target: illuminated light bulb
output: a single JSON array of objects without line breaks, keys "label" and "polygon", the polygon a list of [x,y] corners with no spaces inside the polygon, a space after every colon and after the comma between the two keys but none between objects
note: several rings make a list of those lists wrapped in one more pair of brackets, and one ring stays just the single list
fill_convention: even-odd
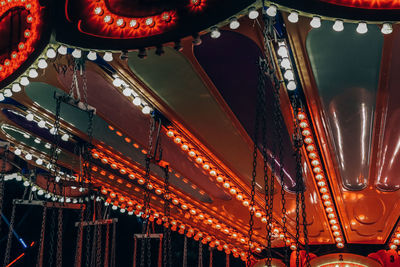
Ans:
[{"label": "illuminated light bulb", "polygon": [[42,194],[43,196],[44,192],[41,188],[40,190],[38,190],[37,194],[41,196]]},{"label": "illuminated light bulb", "polygon": [[22,89],[20,85],[16,83],[15,82],[12,86],[12,89],[10,89],[14,92],[20,92]]},{"label": "illuminated light bulb", "polygon": [[325,178],[324,177],[322,174],[318,174],[315,176],[317,180],[321,180]]},{"label": "illuminated light bulb", "polygon": [[27,76],[22,76],[20,82],[21,85],[25,86],[29,85],[30,82]]},{"label": "illuminated light bulb", "polygon": [[283,58],[280,64],[281,67],[285,69],[290,69],[291,67],[291,63],[289,59],[290,58],[284,57],[286,58]]},{"label": "illuminated light bulb", "polygon": [[284,45],[280,45],[277,51],[277,53],[280,57],[284,58],[288,58],[288,50],[286,46]]},{"label": "illuminated light bulb", "polygon": [[97,53],[93,51],[91,51],[87,54],[87,58],[92,61],[96,60],[97,58]]},{"label": "illuminated light bulb", "polygon": [[118,207],[114,205],[112,206],[112,210],[117,210]]},{"label": "illuminated light bulb", "polygon": [[196,155],[197,154],[193,151],[189,151],[188,153],[190,157],[195,157]]},{"label": "illuminated light bulb", "polygon": [[72,53],[72,56],[75,58],[81,58],[82,54],[82,51],[79,49],[74,49]]},{"label": "illuminated light bulb", "polygon": [[64,133],[61,137],[61,139],[66,142],[69,140],[70,136],[69,135],[65,133],[65,135]]},{"label": "illuminated light bulb", "polygon": [[308,129],[304,129],[302,132],[303,135],[306,136],[310,136],[311,135],[311,131]]},{"label": "illuminated light bulb", "polygon": [[101,7],[97,7],[94,9],[94,13],[97,15],[102,15],[103,13],[103,11]]},{"label": "illuminated light bulb", "polygon": [[338,231],[334,231],[333,234],[335,236],[340,236],[340,232]]},{"label": "illuminated light bulb", "polygon": [[122,92],[124,96],[128,96],[127,97],[132,95],[132,91],[134,91],[130,88],[124,88],[124,90]]},{"label": "illuminated light bulb", "polygon": [[261,212],[257,211],[255,214],[256,217],[259,218],[262,216]]},{"label": "illuminated light bulb", "polygon": [[336,247],[337,246],[339,248],[343,248],[344,246],[344,244],[342,243],[337,243]]},{"label": "illuminated light bulb", "polygon": [[338,231],[339,229],[340,228],[336,225],[332,225],[331,229],[334,231]]},{"label": "illuminated light bulb", "polygon": [[210,36],[215,39],[220,37],[221,35],[221,33],[217,27],[212,27],[211,30]]},{"label": "illuminated light bulb", "polygon": [[220,183],[224,181],[223,177],[219,176],[216,178],[216,181]]},{"label": "illuminated light bulb", "polygon": [[30,138],[30,135],[26,133],[24,133],[23,136],[28,139]]},{"label": "illuminated light bulb", "polygon": [[118,78],[120,77],[115,77],[113,81],[113,85],[116,87],[120,87],[123,83],[122,79]]},{"label": "illuminated light bulb", "polygon": [[191,208],[190,212],[193,216],[194,215],[196,214],[196,210],[192,209]]},{"label": "illuminated light bulb", "polygon": [[321,18],[317,16],[314,16],[310,22],[311,27],[314,28],[320,28],[321,26]]},{"label": "illuminated light bulb", "polygon": [[45,128],[46,126],[46,125],[45,121],[41,120],[37,123],[40,128]]},{"label": "illuminated light bulb", "polygon": [[212,176],[216,176],[216,174],[217,174],[215,170],[212,170],[208,173]]},{"label": "illuminated light bulb", "polygon": [[149,17],[151,18],[147,18],[145,21],[145,23],[147,26],[151,26],[154,25],[154,21],[153,18]]},{"label": "illuminated light bulb", "polygon": [[23,186],[28,187],[30,184],[28,181],[24,181]]},{"label": "illuminated light bulb", "polygon": [[182,141],[180,137],[176,137],[174,140],[174,142],[178,144],[182,142],[180,141]]},{"label": "illuminated light bulb", "polygon": [[340,32],[344,30],[344,24],[343,20],[338,20],[340,19],[336,20],[335,21],[332,27],[334,31]]},{"label": "illuminated light bulb", "polygon": [[245,200],[241,203],[245,206],[249,206],[249,201],[247,200]]},{"label": "illuminated light bulb", "polygon": [[320,165],[320,164],[319,160],[314,160],[310,163],[314,166],[316,166]]},{"label": "illuminated light bulb", "polygon": [[151,112],[151,108],[148,106],[144,106],[142,109],[142,113],[145,114],[150,114]]},{"label": "illuminated light bulb", "polygon": [[294,74],[292,70],[290,69],[289,69],[285,71],[284,75],[285,79],[290,80],[288,81],[293,80],[294,80]]},{"label": "illuminated light bulb", "polygon": [[47,68],[48,65],[45,59],[43,58],[42,58],[38,60],[38,66],[40,69],[44,69]]},{"label": "illuminated light bulb", "polygon": [[237,193],[236,189],[235,188],[231,188],[229,192],[233,195]]},{"label": "illuminated light bulb", "polygon": [[225,189],[226,187],[226,189],[230,188],[230,184],[227,182],[226,181],[223,185]]},{"label": "illuminated light bulb", "polygon": [[39,138],[35,138],[34,141],[35,143],[39,144],[41,142]]},{"label": "illuminated light bulb", "polygon": [[334,211],[332,207],[328,207],[327,209],[326,207],[326,212],[329,213],[333,213]]},{"label": "illuminated light bulb", "polygon": [[197,163],[200,164],[204,161],[203,160],[201,157],[197,157],[196,160]]},{"label": "illuminated light bulb", "polygon": [[339,243],[343,241],[344,240],[340,237],[336,237],[335,240],[338,244]]},{"label": "illuminated light bulb", "polygon": [[331,197],[327,194],[323,194],[322,197],[323,200],[327,200]]},{"label": "illuminated light bulb", "polygon": [[277,13],[277,7],[275,5],[271,5],[267,8],[266,13],[267,15],[271,17],[275,17]]},{"label": "illuminated light bulb", "polygon": [[0,101],[6,100],[5,99],[4,94],[2,93],[0,93]]},{"label": "illuminated light bulb", "polygon": [[51,58],[55,58],[57,54],[54,48],[51,47],[47,49],[46,54],[47,57],[53,59]]},{"label": "illuminated light bulb", "polygon": [[103,59],[107,62],[111,62],[113,60],[113,56],[111,52],[105,52],[103,56]]},{"label": "illuminated light bulb", "polygon": [[32,78],[36,78],[38,77],[38,73],[36,69],[34,68],[30,68],[28,74],[29,77]]},{"label": "illuminated light bulb", "polygon": [[309,152],[309,157],[310,159],[314,159],[318,157],[318,156],[315,152],[311,152],[310,154]]},{"label": "illuminated light bulb", "polygon": [[297,23],[299,20],[299,13],[296,11],[292,11],[288,16],[288,21],[292,23]]},{"label": "illuminated light bulb", "polygon": [[321,193],[327,193],[328,191],[329,190],[325,187],[322,187],[320,190]]},{"label": "illuminated light bulb", "polygon": [[135,19],[131,19],[133,20],[130,20],[129,25],[130,27],[134,28],[138,27],[138,24],[136,20]]},{"label": "illuminated light bulb", "polygon": [[32,160],[32,155],[29,153],[25,155],[25,159],[28,160]]},{"label": "illuminated light bulb", "polygon": [[394,239],[393,242],[393,244],[398,245],[400,244],[400,240],[398,239]]},{"label": "illuminated light bulb", "polygon": [[43,164],[43,160],[39,158],[35,161],[37,165],[42,165]]},{"label": "illuminated light bulb", "polygon": [[204,167],[202,168],[206,170],[210,169],[210,165],[206,163],[201,167]]},{"label": "illuminated light bulb", "polygon": [[299,126],[302,128],[307,128],[308,127],[308,123],[304,121],[300,122]]},{"label": "illuminated light bulb", "polygon": [[122,27],[126,26],[125,25],[125,21],[121,18],[119,18],[116,22],[117,26]]},{"label": "illuminated light bulb", "polygon": [[22,151],[18,148],[14,150],[14,154],[18,156],[21,155]]},{"label": "illuminated light bulb", "polygon": [[291,91],[296,90],[297,86],[295,82],[293,81],[289,81],[287,84],[287,89]]},{"label": "illuminated light bulb", "polygon": [[330,219],[334,219],[336,217],[335,214],[331,213],[329,214],[328,215],[329,220]]},{"label": "illuminated light bulb", "polygon": [[167,136],[172,137],[174,136],[174,132],[171,130],[170,129],[167,133]]},{"label": "illuminated light bulb", "polygon": [[237,200],[241,201],[242,199],[243,201],[243,195],[239,194],[236,196]]},{"label": "illuminated light bulb", "polygon": [[290,247],[290,249],[294,251],[295,250],[297,249],[296,245],[294,244],[293,243]]},{"label": "illuminated light bulb", "polygon": [[236,17],[234,17],[230,19],[230,21],[229,25],[230,29],[235,30],[233,29],[238,29],[240,25],[240,23]]},{"label": "illuminated light bulb", "polygon": [[135,97],[133,101],[132,102],[135,106],[139,106],[141,103],[141,99],[139,97]]},{"label": "illuminated light bulb", "polygon": [[394,31],[393,30],[392,24],[388,23],[383,23],[381,31],[384,34],[390,34]]},{"label": "illuminated light bulb", "polygon": [[356,30],[359,34],[364,34],[368,32],[368,27],[366,22],[359,22],[357,27]]},{"label": "illuminated light bulb", "polygon": [[113,21],[112,17],[110,15],[106,15],[103,20],[105,23],[111,24]]},{"label": "illuminated light bulb", "polygon": [[307,144],[311,144],[313,141],[314,140],[310,137],[306,137],[304,140],[305,143]]},{"label": "illuminated light bulb", "polygon": [[257,11],[255,7],[250,7],[248,11],[249,11],[248,16],[250,19],[255,19],[259,16],[259,12]]},{"label": "illuminated light bulb", "polygon": [[67,47],[62,45],[60,46],[59,46],[57,50],[59,54],[64,55],[68,54],[67,53]]}]

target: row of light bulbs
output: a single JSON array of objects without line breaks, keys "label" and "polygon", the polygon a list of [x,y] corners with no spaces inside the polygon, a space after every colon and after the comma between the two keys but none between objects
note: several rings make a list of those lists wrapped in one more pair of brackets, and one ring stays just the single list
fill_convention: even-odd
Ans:
[{"label": "row of light bulbs", "polygon": [[[340,32],[344,30],[344,20],[340,19],[336,19],[333,24],[332,29],[337,32]],[[310,26],[315,29],[320,28],[322,24],[322,20],[320,16],[313,16],[310,22]],[[364,21],[359,21],[356,30],[359,34],[364,34],[368,32],[368,24]],[[381,32],[384,34],[390,34],[393,32],[393,28],[392,23],[386,22],[382,24]],[[278,11],[278,7],[272,4],[265,10],[266,14],[271,17],[275,17]],[[299,12],[294,10],[289,13],[288,18],[289,22],[293,23],[297,23],[299,20]],[[233,30],[238,29],[240,25],[237,17],[233,17],[229,19],[229,28]],[[255,20],[259,15],[259,13],[255,7],[251,7],[248,11],[248,18]],[[218,27],[215,26],[210,28],[210,36],[213,38],[218,38],[221,36],[221,32],[219,31]]]}]

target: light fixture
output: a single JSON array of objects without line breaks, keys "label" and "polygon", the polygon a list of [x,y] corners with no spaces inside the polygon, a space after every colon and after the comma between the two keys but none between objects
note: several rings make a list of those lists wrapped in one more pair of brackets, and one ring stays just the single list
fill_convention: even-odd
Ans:
[{"label": "light fixture", "polygon": [[384,34],[390,34],[394,31],[393,30],[392,24],[388,23],[383,23],[381,31]]},{"label": "light fixture", "polygon": [[45,128],[46,124],[45,121],[41,120],[37,123],[40,128]]},{"label": "light fixture", "polygon": [[105,52],[103,56],[103,59],[108,62],[111,62],[113,59],[112,53],[110,52]]},{"label": "light fixture", "polygon": [[286,46],[284,45],[280,45],[277,51],[277,53],[280,57],[284,58],[286,57],[287,59],[288,55],[288,51]]},{"label": "light fixture", "polygon": [[18,156],[21,155],[22,152],[21,149],[18,148],[14,150],[14,154]]},{"label": "light fixture", "polygon": [[41,69],[43,69],[47,68],[48,65],[45,59],[44,58],[40,58],[42,59],[39,59],[38,63],[38,67]]},{"label": "light fixture", "polygon": [[11,90],[7,88],[8,89],[5,89],[3,93],[5,97],[11,97],[13,95]]},{"label": "light fixture", "polygon": [[295,90],[297,87],[295,82],[293,81],[289,81],[287,84],[287,89],[291,91]]},{"label": "light fixture", "polygon": [[256,9],[255,7],[250,7],[248,11],[249,11],[248,16],[250,19],[256,19],[258,17],[259,13]]},{"label": "light fixture", "polygon": [[92,61],[93,61],[97,59],[97,54],[95,53],[97,52],[91,51],[87,54],[87,58]]},{"label": "light fixture", "polygon": [[20,92],[22,89],[20,85],[18,83],[14,83],[12,86],[12,91],[15,92]]},{"label": "light fixture", "polygon": [[340,19],[336,20],[335,21],[332,27],[334,31],[340,32],[344,30],[344,24],[343,20],[338,20]]},{"label": "light fixture", "polygon": [[35,143],[40,144],[41,140],[39,138],[35,138],[34,141]]},{"label": "light fixture", "polygon": [[62,140],[66,142],[69,140],[70,136],[68,134],[64,133],[61,137]]},{"label": "light fixture", "polygon": [[43,160],[39,158],[35,161],[37,165],[42,165],[43,164]]},{"label": "light fixture", "polygon": [[141,103],[141,99],[139,97],[135,97],[133,101],[132,101],[135,106],[139,106]]},{"label": "light fixture", "polygon": [[320,28],[321,26],[321,18],[317,16],[314,16],[310,22],[311,27],[314,28]]},{"label": "light fixture", "polygon": [[271,5],[267,8],[266,13],[267,15],[271,17],[275,17],[277,13],[277,7],[275,5]]},{"label": "light fixture", "polygon": [[59,46],[58,50],[57,50],[59,54],[64,55],[68,54],[67,53],[67,47],[62,45],[60,46]]},{"label": "light fixture", "polygon": [[367,23],[365,22],[359,22],[356,30],[359,34],[364,34],[368,32],[368,30]]},{"label": "light fixture", "polygon": [[33,121],[34,119],[34,115],[31,113],[27,113],[25,117],[28,121]]},{"label": "light fixture", "polygon": [[221,33],[217,27],[212,27],[211,30],[210,36],[215,39],[220,37],[221,35]]},{"label": "light fixture", "polygon": [[28,153],[28,154],[25,155],[25,159],[28,160],[32,160],[32,155]]},{"label": "light fixture", "polygon": [[280,66],[285,69],[290,69],[291,67],[291,63],[288,57],[285,57],[285,59],[284,57],[280,63]]},{"label": "light fixture", "polygon": [[23,186],[28,187],[30,184],[28,181],[24,181]]},{"label": "light fixture", "polygon": [[120,87],[122,85],[123,81],[118,77],[116,77],[113,81],[113,85],[116,87]]},{"label": "light fixture", "polygon": [[72,55],[74,58],[81,58],[82,54],[82,51],[81,50],[76,48],[76,49],[73,50]]},{"label": "light fixture", "polygon": [[34,68],[30,68],[28,74],[29,77],[32,78],[36,78],[38,77],[38,73],[36,69]]},{"label": "light fixture", "polygon": [[122,90],[123,95],[129,97],[127,96],[131,96],[133,90],[132,89],[127,87],[128,88],[124,88],[123,92]]},{"label": "light fixture", "polygon": [[46,55],[47,57],[53,59],[51,58],[55,58],[57,53],[56,52],[54,49],[55,48],[49,47],[46,52]]},{"label": "light fixture", "polygon": [[5,99],[4,94],[2,93],[0,93],[0,101],[6,100]]},{"label": "light fixture", "polygon": [[24,86],[30,85],[29,84],[30,82],[27,76],[22,76],[20,80],[20,84]]},{"label": "light fixture", "polygon": [[299,13],[296,11],[292,11],[288,16],[288,21],[292,23],[297,23],[299,19]]},{"label": "light fixture", "polygon": [[232,17],[230,20],[229,26],[231,30],[232,29],[233,30],[239,28],[240,24],[237,18],[236,17]]},{"label": "light fixture", "polygon": [[142,109],[142,113],[145,114],[150,114],[151,110],[152,109],[148,106],[144,106]]},{"label": "light fixture", "polygon": [[284,78],[290,81],[293,80],[294,80],[294,74],[292,70],[291,69],[287,69],[289,70],[286,70],[284,74]]}]

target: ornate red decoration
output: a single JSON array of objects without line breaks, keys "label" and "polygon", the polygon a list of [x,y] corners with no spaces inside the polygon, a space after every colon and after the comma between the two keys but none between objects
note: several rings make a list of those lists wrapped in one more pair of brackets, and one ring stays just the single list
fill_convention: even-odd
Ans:
[{"label": "ornate red decoration", "polygon": [[6,1],[4,0],[0,2],[0,19],[4,16],[11,10],[16,8],[25,9],[28,13],[27,17],[27,22],[29,26],[24,30],[24,35],[25,39],[21,42],[14,49],[10,57],[3,60],[0,64],[0,81],[1,81],[8,77],[22,65],[26,61],[29,56],[34,50],[36,44],[40,37],[40,33],[41,19],[42,11],[38,0],[8,0]]},{"label": "ornate red decoration", "polygon": [[383,266],[387,267],[391,267],[400,266],[400,257],[395,250],[379,250],[378,252],[369,254],[368,257],[373,259],[377,261]]},{"label": "ornate red decoration", "polygon": [[341,5],[351,7],[361,8],[368,9],[400,9],[400,0],[322,0],[322,1],[337,5]]},{"label": "ornate red decoration", "polygon": [[[120,16],[111,12],[107,6],[105,0],[89,1],[85,0],[78,24],[78,29],[83,33],[97,37],[119,39],[123,39],[147,37],[162,33],[172,28],[176,24],[177,16],[176,11],[166,11],[160,14],[141,18],[128,17]],[[67,18],[70,17],[66,8]],[[66,4],[68,7],[68,0],[67,0]]]}]

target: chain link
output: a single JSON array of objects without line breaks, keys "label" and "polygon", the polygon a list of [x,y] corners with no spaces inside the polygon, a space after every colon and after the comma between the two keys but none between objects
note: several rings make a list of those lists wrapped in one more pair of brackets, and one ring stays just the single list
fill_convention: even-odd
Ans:
[{"label": "chain link", "polygon": [[83,205],[81,205],[79,224],[77,236],[76,250],[75,257],[75,266],[77,267],[81,266],[82,250],[83,232],[83,226],[84,214],[85,208],[84,210]]},{"label": "chain link", "polygon": [[[106,226],[106,230],[105,245],[104,262],[104,267],[108,267],[109,263],[109,232],[110,224],[107,224]],[[134,261],[136,261],[136,258],[134,258]]]},{"label": "chain link", "polygon": [[203,246],[201,240],[199,242],[199,253],[198,258],[199,256],[198,261],[198,267],[203,267]]},{"label": "chain link", "polygon": [[[171,229],[168,227],[164,227],[163,254],[163,267],[167,267],[167,263],[170,267],[172,266],[170,250],[171,250]],[[170,200],[169,181],[169,169],[168,164],[164,169],[165,176],[164,187],[164,215],[166,219],[166,222],[169,226],[170,207],[169,198]]]},{"label": "chain link", "polygon": [[14,228],[16,212],[16,204],[17,203],[13,202],[12,211],[10,220],[8,236],[7,239],[7,243],[5,253],[3,266],[5,267],[7,266],[9,262],[11,249],[12,245],[12,235]]},{"label": "chain link", "polygon": [[187,237],[185,234],[184,238],[184,242],[183,255],[183,261],[182,265],[183,267],[187,267],[187,240],[188,242]]},{"label": "chain link", "polygon": [[36,266],[39,267],[41,267],[43,264],[44,243],[45,235],[45,229],[47,214],[47,206],[44,206],[43,209],[42,216],[41,229],[39,243],[39,247],[38,251],[37,262]]},{"label": "chain link", "polygon": [[116,249],[116,223],[114,220],[113,225],[113,233],[111,253],[111,262],[110,267],[115,267],[115,263]]},{"label": "chain link", "polygon": [[58,267],[62,266],[62,249],[63,231],[63,210],[64,209],[60,208],[58,210],[58,223],[57,242],[57,247],[56,262],[56,266]]}]

